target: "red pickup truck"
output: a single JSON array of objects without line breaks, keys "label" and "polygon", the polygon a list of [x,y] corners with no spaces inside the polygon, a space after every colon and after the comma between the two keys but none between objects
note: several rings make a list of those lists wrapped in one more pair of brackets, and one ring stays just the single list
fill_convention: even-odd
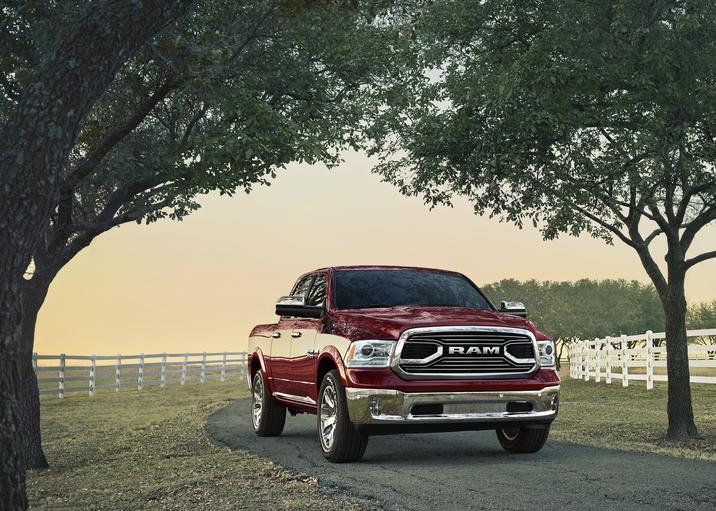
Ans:
[{"label": "red pickup truck", "polygon": [[544,445],[558,410],[560,379],[554,367],[555,350],[552,341],[526,319],[526,311],[520,302],[504,302],[498,311],[473,282],[460,273],[434,269],[388,266],[352,266],[320,269],[299,277],[290,295],[280,299],[276,306],[279,322],[255,326],[248,341],[248,379],[252,391],[251,416],[256,435],[275,436],[282,432],[287,412],[316,414],[320,447],[325,458],[335,463],[361,460],[371,434],[495,429],[501,446],[512,453],[536,452]]}]

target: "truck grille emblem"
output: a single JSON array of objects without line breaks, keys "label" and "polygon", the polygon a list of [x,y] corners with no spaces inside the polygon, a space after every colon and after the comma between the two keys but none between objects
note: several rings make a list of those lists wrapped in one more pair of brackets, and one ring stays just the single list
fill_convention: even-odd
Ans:
[{"label": "truck grille emblem", "polygon": [[500,346],[472,346],[468,347],[458,346],[449,346],[448,349],[448,355],[500,355]]}]

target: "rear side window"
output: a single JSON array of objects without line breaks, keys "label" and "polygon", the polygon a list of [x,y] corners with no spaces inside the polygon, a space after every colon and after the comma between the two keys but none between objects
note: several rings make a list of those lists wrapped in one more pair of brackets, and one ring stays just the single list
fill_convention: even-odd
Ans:
[{"label": "rear side window", "polygon": [[294,288],[293,292],[291,294],[294,296],[300,296],[307,297],[314,277],[314,275],[310,275],[305,277],[298,282]]},{"label": "rear side window", "polygon": [[315,279],[313,283],[312,287],[307,297],[307,304],[314,306],[320,306],[324,304],[326,296],[326,274],[318,274]]}]

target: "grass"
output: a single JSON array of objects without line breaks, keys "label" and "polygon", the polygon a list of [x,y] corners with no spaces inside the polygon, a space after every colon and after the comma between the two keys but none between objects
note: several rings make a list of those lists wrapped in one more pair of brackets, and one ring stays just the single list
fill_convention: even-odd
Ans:
[{"label": "grass", "polygon": [[356,505],[344,498],[328,497],[319,492],[315,480],[286,472],[268,461],[246,452],[235,452],[209,444],[203,430],[206,418],[212,411],[234,400],[249,396],[244,380],[234,379],[228,383],[210,382],[202,384],[195,383],[119,393],[98,392],[92,399],[83,394],[62,399],[48,398],[42,400],[42,427],[45,449],[51,469],[28,472],[28,495],[33,509],[85,509],[138,510],[145,509],[333,510],[355,509]]},{"label": "grass", "polygon": [[570,379],[567,372],[562,371],[562,390],[559,416],[552,427],[550,438],[561,441],[636,452],[648,452],[666,455],[716,461],[716,385],[692,384],[692,398],[695,417],[701,438],[677,442],[665,440],[667,426],[666,408],[667,400],[667,383],[655,382],[653,390],[646,390],[645,382],[630,382],[629,387],[623,388],[619,379],[610,384],[589,382]]},{"label": "grass", "polygon": [[[206,417],[214,410],[236,399],[247,397],[248,392],[242,380],[234,379],[226,384],[215,381],[146,389],[142,391],[99,392],[91,399],[84,394],[58,399],[51,397],[42,399],[43,438],[51,469],[28,473],[28,493],[33,509],[208,509],[331,510],[358,509],[358,503],[347,498],[323,495],[310,477],[290,473],[248,452],[234,452],[210,444],[203,433]],[[716,385],[692,385],[694,409],[702,438],[683,442],[666,442],[666,385],[656,382],[654,390],[647,391],[643,383],[632,383],[624,389],[619,382],[610,385],[571,380],[564,374],[560,414],[552,429],[551,439],[555,440],[630,451],[640,451],[716,461]]]}]

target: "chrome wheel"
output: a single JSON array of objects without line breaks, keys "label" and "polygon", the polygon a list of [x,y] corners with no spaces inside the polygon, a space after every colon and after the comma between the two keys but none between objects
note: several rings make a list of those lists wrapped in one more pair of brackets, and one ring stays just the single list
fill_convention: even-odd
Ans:
[{"label": "chrome wheel", "polygon": [[333,382],[325,387],[324,391],[321,397],[320,408],[320,438],[323,450],[328,452],[333,444],[336,430],[337,410],[337,404],[336,391]]},{"label": "chrome wheel", "polygon": [[512,441],[516,440],[519,435],[521,429],[517,428],[509,428],[507,429],[501,429],[502,433],[504,436],[508,441]]},{"label": "chrome wheel", "polygon": [[263,379],[259,371],[254,377],[253,384],[252,407],[252,421],[254,429],[258,430],[260,426],[263,407]]}]

